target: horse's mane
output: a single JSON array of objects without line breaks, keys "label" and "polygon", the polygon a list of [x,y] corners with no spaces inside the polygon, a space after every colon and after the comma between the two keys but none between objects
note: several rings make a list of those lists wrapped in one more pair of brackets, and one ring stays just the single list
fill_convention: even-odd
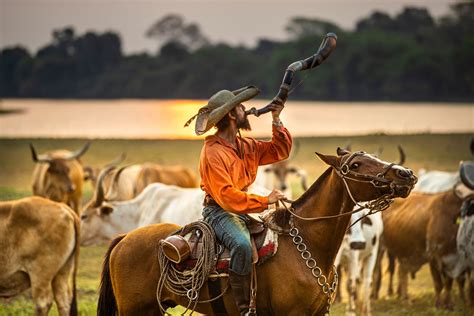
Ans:
[{"label": "horse's mane", "polygon": [[308,199],[314,195],[317,190],[321,185],[322,182],[326,180],[326,178],[328,178],[332,171],[332,167],[329,167],[310,187],[310,188],[303,193],[302,196],[292,203],[292,208],[297,209],[303,205]]},{"label": "horse's mane", "polygon": [[[311,185],[309,189],[304,192],[302,196],[292,203],[291,208],[297,209],[303,205],[305,201],[315,193],[321,184],[330,174],[332,170],[332,167],[330,167]],[[278,207],[277,209],[271,212],[269,220],[281,227],[288,226],[291,215],[292,214],[287,211],[286,207]]]}]

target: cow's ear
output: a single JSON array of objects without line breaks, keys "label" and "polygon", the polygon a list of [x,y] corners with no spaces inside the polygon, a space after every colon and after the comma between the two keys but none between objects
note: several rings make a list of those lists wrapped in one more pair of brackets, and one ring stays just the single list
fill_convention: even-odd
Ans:
[{"label": "cow's ear", "polygon": [[109,204],[104,203],[100,206],[99,210],[99,214],[102,216],[109,215],[113,212],[113,206]]},{"label": "cow's ear", "polygon": [[92,180],[96,180],[94,179],[93,178],[93,171],[91,167],[87,166],[83,168],[84,174],[84,181]]},{"label": "cow's ear", "polygon": [[316,155],[325,163],[329,165],[334,167],[338,167],[338,157],[329,155],[324,155],[317,152],[316,151]]}]

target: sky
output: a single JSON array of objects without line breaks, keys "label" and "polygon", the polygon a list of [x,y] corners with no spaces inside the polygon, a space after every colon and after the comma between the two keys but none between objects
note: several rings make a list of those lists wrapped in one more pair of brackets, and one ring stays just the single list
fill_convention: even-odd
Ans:
[{"label": "sky", "polygon": [[182,15],[186,23],[197,23],[203,32],[213,43],[224,42],[233,45],[241,44],[252,47],[261,38],[280,40],[286,40],[285,26],[291,17],[299,16],[322,19],[332,22],[345,29],[353,29],[358,20],[368,16],[375,10],[382,11],[394,16],[407,6],[423,7],[428,9],[431,15],[436,18],[449,13],[449,5],[456,1],[437,0],[289,0],[285,1],[259,0],[0,0],[0,48],[21,45],[34,54],[40,47],[51,42],[52,30],[72,25],[78,36],[88,31],[100,32],[113,31],[119,34],[122,40],[122,46],[124,54],[147,52],[151,53],[156,52],[159,43],[145,37],[145,33],[151,25],[166,15],[172,13]]}]

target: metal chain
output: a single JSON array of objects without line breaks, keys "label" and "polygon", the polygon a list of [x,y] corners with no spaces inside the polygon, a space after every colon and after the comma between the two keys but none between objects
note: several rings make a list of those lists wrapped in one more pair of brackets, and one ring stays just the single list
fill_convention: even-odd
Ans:
[{"label": "metal chain", "polygon": [[313,276],[316,280],[318,285],[322,288],[323,293],[328,296],[325,315],[329,315],[329,311],[333,300],[333,296],[336,290],[338,282],[338,276],[336,268],[334,265],[332,266],[334,273],[334,277],[333,281],[330,285],[327,277],[325,276],[315,260],[307,249],[307,247],[299,233],[299,230],[293,225],[293,216],[290,221],[290,230],[289,234],[292,238],[293,243],[294,243],[302,258],[305,262],[306,266],[310,269]]}]

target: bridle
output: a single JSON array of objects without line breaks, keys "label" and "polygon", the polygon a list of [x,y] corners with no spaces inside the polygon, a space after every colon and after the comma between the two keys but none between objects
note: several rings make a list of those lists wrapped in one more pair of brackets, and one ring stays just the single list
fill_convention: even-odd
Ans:
[{"label": "bridle", "polygon": [[[282,200],[282,204],[291,215],[289,223],[290,229],[288,233],[305,263],[310,270],[317,283],[322,289],[323,293],[327,295],[326,310],[324,315],[329,315],[330,308],[333,302],[335,293],[338,283],[339,278],[335,265],[332,266],[333,274],[332,282],[329,281],[329,276],[326,277],[308,249],[298,229],[294,224],[294,217],[307,221],[328,219],[351,215],[366,208],[370,210],[367,215],[382,211],[389,207],[392,202],[395,195],[395,185],[393,181],[385,178],[386,174],[390,171],[395,164],[391,163],[386,166],[383,171],[375,176],[359,173],[351,170],[349,164],[357,156],[365,155],[365,152],[360,151],[354,152],[346,159],[342,161],[340,166],[336,168],[336,173],[342,180],[350,198],[359,208],[350,212],[336,215],[307,218],[301,216],[295,213],[292,205],[288,208]],[[370,183],[378,190],[385,188],[390,188],[389,193],[384,194],[375,200],[362,204],[355,200],[348,184],[347,181],[353,181],[366,183]]]},{"label": "bridle", "polygon": [[[292,203],[295,201],[286,200],[281,203],[291,215],[299,219],[308,221],[330,219],[351,215],[366,209],[370,210],[367,216],[387,209],[393,201],[396,185],[393,181],[385,178],[386,174],[390,171],[395,164],[391,163],[384,167],[383,171],[374,176],[357,172],[351,170],[349,164],[355,157],[365,155],[366,153],[362,151],[354,152],[346,159],[342,161],[339,167],[334,167],[337,175],[341,178],[348,194],[353,203],[359,207],[353,211],[341,214],[307,218],[296,214],[293,206],[288,207],[284,202]],[[362,204],[355,200],[347,182],[348,180],[353,181],[372,184],[372,186],[378,190],[388,188],[390,189],[389,193],[384,194],[374,200]]]}]

